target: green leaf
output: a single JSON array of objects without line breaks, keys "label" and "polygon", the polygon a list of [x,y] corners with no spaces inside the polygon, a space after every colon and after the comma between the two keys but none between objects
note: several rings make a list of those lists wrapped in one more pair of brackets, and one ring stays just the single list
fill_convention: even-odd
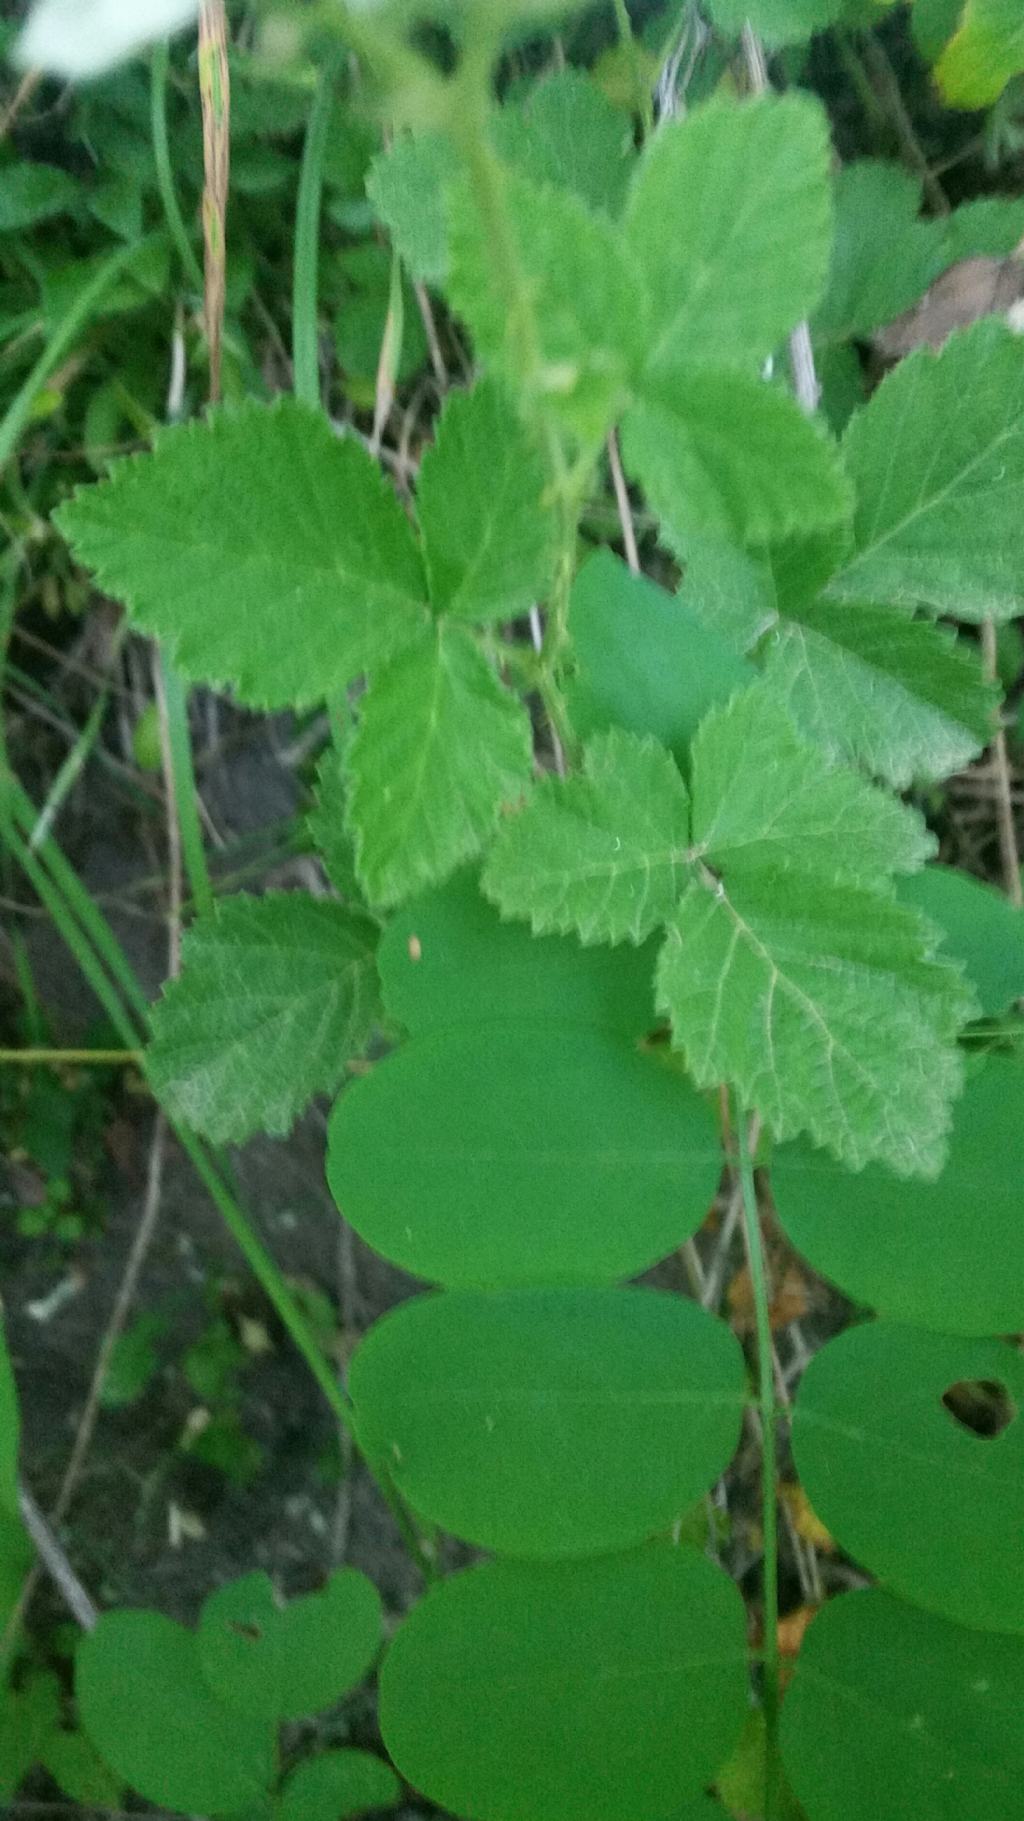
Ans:
[{"label": "green leaf", "polygon": [[0,1511],[16,1517],[19,1510],[18,1481],[18,1459],[20,1439],[20,1426],[17,1393],[2,1323],[0,1323]]},{"label": "green leaf", "polygon": [[257,1129],[283,1136],[312,1096],[336,1087],[350,1058],[362,1052],[377,1014],[374,925],[335,904],[298,893],[274,893],[258,899],[239,895],[222,902],[211,917],[198,919],[184,935],[181,976],[169,982],[153,1014],[148,1071],[154,1090],[172,1115],[217,1141],[239,1141]]},{"label": "green leaf", "polygon": [[4,164],[0,178],[0,234],[17,232],[38,223],[75,210],[79,196],[79,186],[69,174],[60,168],[45,163],[25,162]]},{"label": "green leaf", "polygon": [[986,320],[952,337],[939,354],[923,348],[899,363],[850,426],[843,444],[847,465],[856,485],[855,554],[828,589],[839,598],[910,603],[967,620],[1015,618],[1024,608],[1024,342],[999,320]]},{"label": "green leaf", "polygon": [[417,496],[433,610],[478,623],[515,620],[548,592],[554,563],[555,531],[551,510],[542,502],[548,479],[542,459],[502,389],[492,381],[483,381],[470,392],[450,391],[440,418],[434,444],[424,453],[418,481]]},{"label": "green leaf", "polygon": [[978,109],[994,105],[1009,81],[1024,70],[1024,21],[1018,0],[967,0],[959,28],[945,49],[936,67],[936,80],[946,101],[957,108]]},{"label": "green leaf", "polygon": [[523,810],[504,824],[490,850],[482,877],[483,889],[505,915],[527,919],[536,934],[576,932],[584,943],[632,941],[637,944],[670,918],[684,879],[689,835],[689,803],[686,787],[670,756],[656,742],[614,729],[594,739],[586,749],[583,774],[567,779],[548,777],[535,788]]},{"label": "green leaf", "polygon": [[671,927],[658,970],[659,997],[694,1080],[704,1088],[729,1080],[779,1139],[805,1131],[855,1169],[879,1156],[901,1175],[936,1175],[944,1162],[950,1103],[960,1086],[961,1070],[952,1042],[968,1010],[955,975],[930,960],[921,920],[877,892],[824,880],[821,875],[748,870],[719,888],[712,881],[690,885]]},{"label": "green leaf", "polygon": [[899,882],[896,895],[928,917],[944,934],[940,952],[961,964],[976,994],[981,1012],[986,1017],[998,1017],[1024,995],[1024,913],[1014,907],[998,890],[974,878],[943,866],[930,866],[919,874]]},{"label": "green leaf", "polygon": [[817,422],[810,420],[787,393],[745,373],[681,370],[648,375],[638,398],[626,414],[622,428],[623,460],[645,491],[654,512],[671,526],[676,537],[714,535],[744,543],[763,544],[842,521],[850,510],[850,491],[834,444]]},{"label": "green leaf", "polygon": [[977,199],[955,209],[944,221],[942,246],[944,263],[951,264],[968,257],[983,256],[999,259],[1009,258],[1024,237],[1024,199],[1010,196],[990,196]]},{"label": "green leaf", "polygon": [[353,1357],[349,1382],[364,1452],[384,1466],[413,1507],[458,1536],[509,1557],[577,1557],[627,1547],[665,1529],[699,1499],[723,1472],[737,1444],[746,1393],[744,1356],[728,1329],[693,1303],[652,1290],[596,1288],[489,1293],[453,1292],[407,1302],[374,1326]]},{"label": "green leaf", "polygon": [[[1007,1342],[984,1339],[958,1339],[877,1322],[846,1331],[815,1354],[801,1380],[793,1417],[793,1449],[800,1480],[816,1512],[838,1543],[892,1592],[958,1623],[1000,1632],[1024,1633],[1024,1552],[1019,1548],[1024,1519],[1024,1360]],[[954,1386],[1001,1386],[1014,1418],[1000,1434],[978,1434],[942,1401]]]},{"label": "green leaf", "polygon": [[602,209],[614,216],[620,212],[636,160],[631,119],[612,104],[594,81],[578,68],[567,66],[534,85],[522,99],[506,104],[494,117],[490,134],[501,159],[538,184],[552,183],[574,192],[592,209]]},{"label": "green leaf", "polygon": [[692,1235],[705,1216],[720,1178],[720,1151],[712,1111],[683,1078],[662,1061],[603,1031],[513,1022],[459,1028],[417,1038],[346,1088],[330,1118],[327,1180],[343,1215],[377,1251],[420,1277],[453,1287],[480,1288],[605,1283],[639,1273]]},{"label": "green leaf", "polygon": [[15,1796],[26,1775],[40,1759],[48,1739],[60,1723],[60,1687],[56,1677],[48,1671],[33,1671],[18,1690],[6,1687],[7,1675],[0,1687],[0,1797],[5,1803]]},{"label": "green leaf", "polygon": [[657,1543],[634,1554],[565,1565],[485,1564],[451,1577],[431,1590],[404,1623],[388,1651],[381,1677],[381,1726],[386,1745],[401,1774],[440,1806],[487,1821],[656,1821],[676,1813],[710,1781],[741,1729],[747,1705],[746,1638],[742,1602],[733,1584],[703,1556]]},{"label": "green leaf", "polygon": [[662,521],[662,537],[684,567],[679,597],[709,629],[719,632],[737,651],[748,652],[774,623],[777,613],[774,585],[765,563],[726,540],[696,534],[685,536],[678,534],[670,521]]},{"label": "green leaf", "polygon": [[716,871],[742,864],[746,878],[759,871],[808,869],[829,879],[869,885],[884,884],[891,871],[914,871],[934,850],[935,842],[919,814],[844,768],[823,768],[820,752],[797,732],[791,720],[762,683],[706,716],[692,747],[693,833],[697,859],[706,859]]},{"label": "green leaf", "polygon": [[276,1805],[274,1821],[346,1821],[366,1813],[395,1806],[401,1800],[401,1785],[393,1770],[381,1759],[363,1750],[347,1749],[322,1752],[302,1763],[289,1775]]},{"label": "green leaf", "polygon": [[415,277],[432,286],[442,285],[448,270],[448,228],[444,196],[446,185],[458,174],[458,159],[452,142],[439,132],[425,132],[415,136],[401,135],[372,161],[366,184],[368,197],[391,234],[392,241]]},{"label": "green leaf", "polygon": [[1024,1776],[1024,1738],[1018,1721],[1024,1699],[1024,1641],[963,1629],[872,1589],[839,1596],[825,1606],[805,1635],[782,1710],[781,1733],[785,1768],[809,1821],[879,1821],[879,1816],[919,1817],[939,1821],[1006,1821],[1015,1813]]},{"label": "green leaf", "polygon": [[944,48],[957,29],[964,8],[965,0],[913,0],[911,11],[912,36],[921,56],[931,65],[938,61]]},{"label": "green leaf", "polygon": [[522,795],[532,772],[532,740],[529,719],[523,706],[505,690],[468,630],[449,621],[436,621],[377,678],[361,706],[360,723],[350,753],[349,823],[356,835],[358,875],[371,902],[385,907],[444,877],[461,862],[474,856],[497,823],[502,808]]},{"label": "green leaf", "polygon": [[392,1018],[415,1035],[456,1025],[527,1019],[550,1025],[580,1024],[639,1039],[657,1024],[653,998],[654,945],[584,948],[572,937],[534,937],[522,923],[505,923],[480,893],[474,872],[463,870],[439,888],[403,906],[389,922],[378,955],[385,1005]]},{"label": "green leaf", "polygon": [[574,729],[585,739],[614,725],[636,734],[652,733],[684,765],[692,737],[705,712],[754,680],[756,673],[717,632],[705,627],[689,604],[630,571],[605,548],[590,556],[576,576],[570,599],[569,627],[577,670],[570,689],[570,710]]},{"label": "green leaf", "polygon": [[842,18],[846,0],[709,0],[708,10],[712,19],[722,32],[738,35],[747,21],[769,46],[776,47],[802,43],[818,31],[822,31]]},{"label": "green leaf", "polygon": [[[451,304],[470,328],[478,355],[519,388],[527,385],[585,445],[596,448],[622,409],[643,348],[646,299],[622,238],[603,214],[594,213],[569,192],[537,184],[507,169],[501,179],[505,213],[525,296],[521,299],[492,250],[492,239],[465,180],[449,190],[451,258],[447,289]],[[523,346],[536,332],[536,372],[525,358]],[[527,308],[534,322],[531,330],[523,316]]]},{"label": "green leaf", "polygon": [[54,1729],[48,1736],[40,1754],[40,1762],[64,1794],[84,1809],[118,1810],[121,1799],[121,1785],[103,1763],[88,1738],[83,1732]]},{"label": "green leaf", "polygon": [[152,1803],[187,1812],[197,1810],[213,1815],[232,1815],[258,1799],[270,1783],[274,1761],[274,1730],[269,1724],[242,1715],[223,1706],[204,1685],[195,1635],[154,1611],[126,1610],[105,1613],[80,1645],[76,1659],[75,1692],[82,1724],[103,1759],[117,1776]]},{"label": "green leaf", "polygon": [[[936,1182],[903,1182],[873,1164],[855,1178],[803,1143],[778,1149],[773,1160],[773,1187],[779,1217],[790,1240],[817,1270],[854,1299],[896,1320],[955,1334],[1013,1333],[1024,1327],[1024,1241],[1020,1187],[1024,1171],[1024,1073],[1008,1059],[993,1055],[968,1080],[955,1110],[948,1163]],[[965,1218],[970,1218],[969,1256],[965,1258]]]},{"label": "green leaf", "polygon": [[896,788],[945,777],[963,768],[992,739],[998,692],[985,681],[977,649],[957,641],[952,633],[915,619],[905,610],[823,600],[782,622],[767,642],[765,671],[771,687],[780,696],[796,724],[833,758],[859,764]]},{"label": "green leaf", "polygon": [[101,587],[126,604],[137,627],[167,640],[187,678],[233,688],[240,699],[261,709],[313,703],[335,694],[367,668],[376,667],[416,636],[425,618],[425,585],[419,553],[401,508],[367,453],[355,441],[336,437],[324,415],[283,397],[270,408],[253,403],[157,434],[152,455],[117,460],[103,483],[81,490],[57,512],[56,521],[80,560],[95,571]]},{"label": "green leaf", "polygon": [[348,1568],[335,1571],[321,1591],[282,1604],[268,1575],[258,1570],[223,1586],[203,1603],[198,1632],[198,1653],[203,1676],[216,1696],[234,1712],[265,1721],[296,1720],[323,1711],[365,1678],[381,1644],[381,1606],[375,1587],[363,1574]]},{"label": "green leaf", "polygon": [[102,1385],[101,1400],[104,1408],[117,1408],[134,1402],[146,1389],[161,1364],[157,1344],[169,1327],[166,1318],[151,1311],[140,1314],[118,1337],[111,1352]]},{"label": "green leaf", "polygon": [[751,366],[772,353],[797,321],[811,311],[824,286],[830,246],[829,135],[824,109],[807,95],[792,94],[784,97],[764,96],[741,103],[716,98],[661,129],[650,142],[631,189],[625,226],[634,259],[645,276],[652,301],[648,348],[649,366]]},{"label": "green leaf", "polygon": [[307,834],[319,853],[330,883],[343,900],[357,908],[362,906],[362,894],[356,874],[354,838],[347,826],[347,795],[344,772],[344,756],[333,742],[325,749],[317,769],[314,803],[305,820]]},{"label": "green leaf", "polygon": [[860,159],[843,166],[835,178],[835,233],[827,289],[813,320],[814,337],[838,341],[863,338],[916,303],[945,266],[953,262],[944,251],[948,222],[921,220],[922,184],[904,165],[879,159]]}]

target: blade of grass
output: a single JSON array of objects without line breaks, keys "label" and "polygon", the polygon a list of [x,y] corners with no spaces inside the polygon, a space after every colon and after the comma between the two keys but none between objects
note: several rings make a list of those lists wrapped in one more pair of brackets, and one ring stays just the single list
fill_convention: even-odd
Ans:
[{"label": "blade of grass", "polygon": [[329,57],[321,69],[308,121],[301,164],[294,241],[292,348],[294,394],[301,401],[317,408],[321,405],[318,347],[318,265],[320,218],[324,159],[331,114],[336,63]]},{"label": "blade of grass", "polygon": [[198,293],[203,291],[203,275],[182,215],[175,186],[170,148],[167,115],[169,56],[168,44],[165,40],[154,48],[151,58],[151,134],[158,190],[167,226],[188,279]]}]

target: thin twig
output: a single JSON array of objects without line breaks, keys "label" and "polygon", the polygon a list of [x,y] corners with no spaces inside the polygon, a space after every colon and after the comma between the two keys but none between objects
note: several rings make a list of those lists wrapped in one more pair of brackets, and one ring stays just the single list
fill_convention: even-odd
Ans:
[{"label": "thin twig", "polygon": [[167,812],[166,821],[169,875],[167,915],[170,977],[176,978],[180,971],[180,949],[182,898],[182,862],[180,826],[176,808],[172,743],[159,647],[154,644],[151,654],[153,681],[157,706],[160,744]]},{"label": "thin twig", "polygon": [[427,342],[432,368],[439,387],[443,391],[447,391],[450,383],[450,378],[442,350],[432,305],[426,286],[420,281],[416,281],[413,286]]},{"label": "thin twig", "polygon": [[640,573],[640,564],[635,530],[625,477],[623,472],[616,434],[612,429],[607,440],[607,454],[622,533],[622,539],[628,566],[633,573]]},{"label": "thin twig", "polygon": [[[36,1549],[38,1557],[60,1592],[69,1610],[83,1630],[90,1631],[95,1627],[99,1616],[98,1611],[75,1572],[46,1519],[28,1489],[20,1483],[18,1495],[19,1510],[29,1536]],[[12,1614],[11,1626],[15,1622]]]},{"label": "thin twig", "polygon": [[[1020,858],[1012,800],[1012,782],[1005,731],[1001,718],[991,745],[992,771],[995,787],[1000,852],[1004,886],[1011,903],[1019,909],[1024,905],[1020,864]],[[995,625],[990,620],[984,622],[982,628],[982,643],[984,670],[988,679],[994,682],[997,677],[997,646]]]},{"label": "thin twig", "polygon": [[14,124],[22,108],[28,101],[42,80],[42,72],[36,68],[26,71],[13,96],[0,118],[0,144],[4,140]]}]

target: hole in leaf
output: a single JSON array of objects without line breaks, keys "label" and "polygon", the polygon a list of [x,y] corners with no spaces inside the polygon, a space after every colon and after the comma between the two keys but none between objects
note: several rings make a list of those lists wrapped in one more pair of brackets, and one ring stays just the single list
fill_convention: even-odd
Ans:
[{"label": "hole in leaf", "polygon": [[997,1380],[961,1380],[949,1386],[942,1396],[942,1404],[957,1424],[983,1439],[992,1439],[1002,1434],[1018,1414],[1017,1408],[1005,1385]]},{"label": "hole in leaf", "polygon": [[229,1620],[229,1629],[249,1641],[258,1642],[262,1640],[263,1633],[259,1625],[254,1622],[248,1623],[236,1620]]}]

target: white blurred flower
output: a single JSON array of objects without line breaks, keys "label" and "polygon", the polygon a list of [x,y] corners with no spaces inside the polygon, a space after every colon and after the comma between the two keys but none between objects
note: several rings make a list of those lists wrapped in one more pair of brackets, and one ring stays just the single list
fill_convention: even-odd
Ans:
[{"label": "white blurred flower", "polygon": [[98,76],[138,51],[189,24],[198,17],[199,0],[36,0],[14,48],[14,60],[23,67],[74,80]]}]

